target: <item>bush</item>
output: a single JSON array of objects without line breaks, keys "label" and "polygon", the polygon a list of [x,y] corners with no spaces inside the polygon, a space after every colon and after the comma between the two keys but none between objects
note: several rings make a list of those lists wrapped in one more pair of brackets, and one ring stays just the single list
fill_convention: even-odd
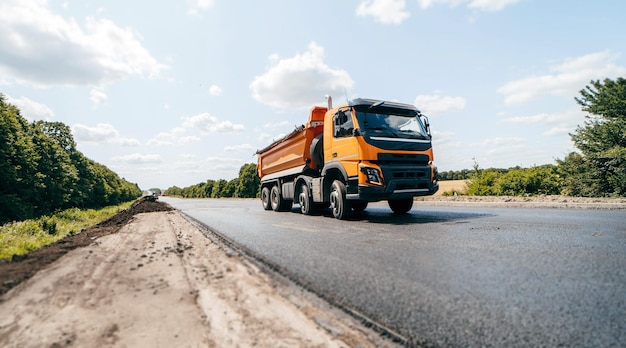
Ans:
[{"label": "bush", "polygon": [[556,195],[560,194],[562,181],[557,172],[557,167],[553,165],[543,165],[529,168],[521,168],[517,167],[506,170],[496,169],[477,170],[475,175],[471,178],[468,184],[468,194],[479,196],[500,196],[504,195],[513,196],[540,195]]}]

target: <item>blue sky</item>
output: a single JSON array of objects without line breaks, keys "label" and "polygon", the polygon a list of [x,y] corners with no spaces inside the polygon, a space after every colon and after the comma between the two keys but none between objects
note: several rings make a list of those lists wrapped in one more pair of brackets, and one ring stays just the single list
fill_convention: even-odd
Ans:
[{"label": "blue sky", "polygon": [[414,104],[429,116],[433,130],[435,161],[441,171],[471,168],[475,160],[482,168],[549,164],[575,150],[569,136],[586,118],[573,98],[592,80],[626,76],[625,3],[621,0],[587,1],[553,0],[379,0],[307,1],[283,0],[95,1],[0,0],[0,92],[30,120],[59,121],[71,126],[79,150],[144,189],[191,185],[211,179],[234,179],[243,164],[257,161],[253,153],[306,121],[310,107],[325,104],[324,94],[332,95],[336,104],[357,97],[384,99]]}]

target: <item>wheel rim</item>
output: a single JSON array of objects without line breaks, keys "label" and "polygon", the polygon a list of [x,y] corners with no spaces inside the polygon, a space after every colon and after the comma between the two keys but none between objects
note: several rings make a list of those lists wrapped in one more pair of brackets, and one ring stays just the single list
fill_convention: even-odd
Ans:
[{"label": "wheel rim", "polygon": [[341,209],[338,203],[339,199],[337,190],[333,190],[330,195],[330,201],[332,208],[333,214],[335,217],[340,215],[340,210]]},{"label": "wheel rim", "polygon": [[303,213],[305,213],[307,211],[308,207],[308,200],[305,192],[301,192],[299,196],[299,202],[302,214]]},{"label": "wheel rim", "polygon": [[262,191],[262,203],[264,208],[269,206],[270,202],[270,198],[269,189],[265,188]]},{"label": "wheel rim", "polygon": [[270,196],[270,197],[272,208],[278,207],[279,203],[279,200],[278,193],[276,190],[272,189]]}]

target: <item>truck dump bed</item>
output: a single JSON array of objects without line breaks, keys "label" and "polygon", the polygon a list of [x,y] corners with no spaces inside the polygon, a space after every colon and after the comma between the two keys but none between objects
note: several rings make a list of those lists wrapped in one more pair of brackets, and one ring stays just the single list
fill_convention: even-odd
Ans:
[{"label": "truck dump bed", "polygon": [[308,167],[315,170],[317,165],[312,158],[311,146],[316,136],[323,133],[323,124],[324,118],[327,108],[317,106],[312,108],[309,117],[309,121],[304,125],[299,127],[291,133],[262,149],[257,151],[258,162],[257,167],[258,175],[262,180],[269,175],[279,173],[291,173],[295,174],[303,171]]}]

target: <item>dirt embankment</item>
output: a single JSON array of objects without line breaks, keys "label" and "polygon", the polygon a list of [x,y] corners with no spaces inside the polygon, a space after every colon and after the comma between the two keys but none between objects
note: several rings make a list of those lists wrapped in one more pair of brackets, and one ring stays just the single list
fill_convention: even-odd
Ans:
[{"label": "dirt embankment", "polygon": [[112,217],[84,230],[77,234],[70,235],[59,241],[22,256],[14,256],[12,260],[0,260],[0,295],[4,294],[13,287],[30,277],[71,250],[89,245],[97,238],[103,236],[115,233],[131,220],[135,214],[151,212],[168,211],[173,210],[170,206],[144,198],[135,202],[127,209],[121,211]]},{"label": "dirt embankment", "polygon": [[0,347],[124,346],[137,347],[151,346],[202,347],[236,346],[285,347],[297,346],[302,347],[396,346],[347,316],[291,285],[277,281],[240,256],[229,256],[180,215],[165,204],[141,200],[125,211],[108,220],[22,258],[0,263],[0,271],[3,293],[0,297]]}]

